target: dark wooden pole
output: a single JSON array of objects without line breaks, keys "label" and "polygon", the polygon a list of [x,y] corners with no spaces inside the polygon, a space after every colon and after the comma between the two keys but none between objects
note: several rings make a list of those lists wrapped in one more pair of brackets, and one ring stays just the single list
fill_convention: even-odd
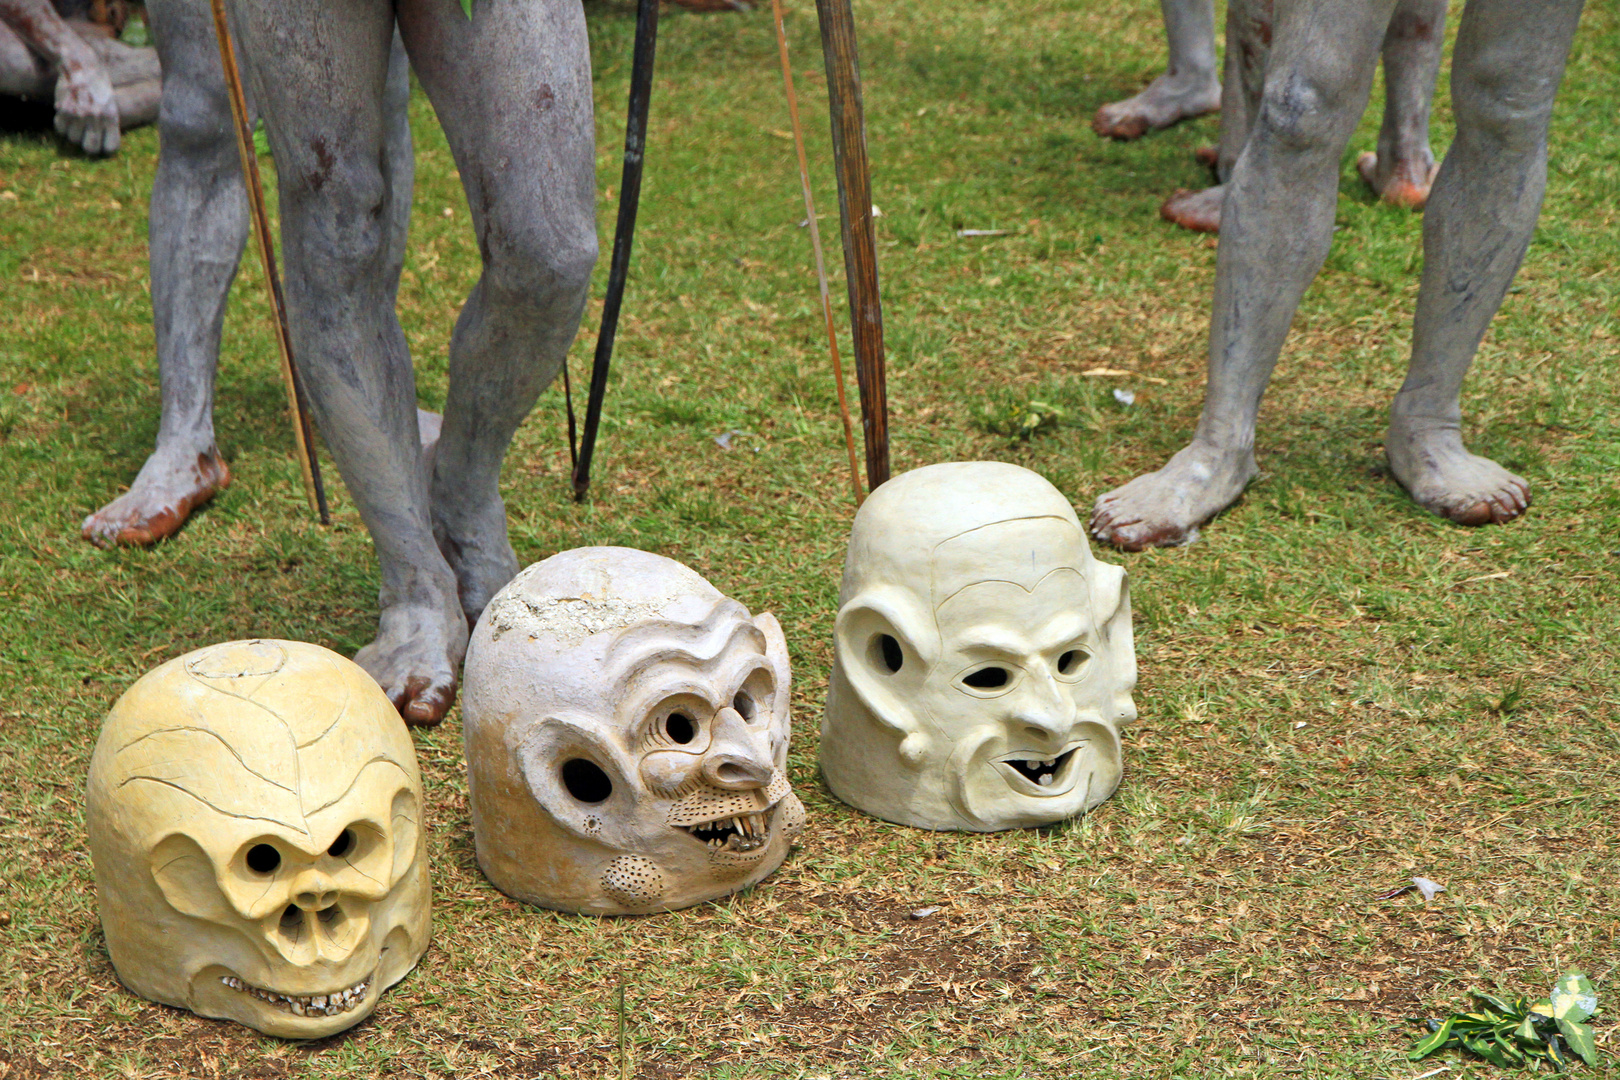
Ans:
[{"label": "dark wooden pole", "polygon": [[[619,207],[602,319],[595,351],[587,404],[578,454],[574,455],[572,480],[575,500],[583,502],[588,492],[591,468],[632,249],[644,164],[644,153],[655,57],[659,0],[639,0],[634,42]],[[570,399],[570,430],[572,426],[571,390],[565,382]]]},{"label": "dark wooden pole", "polygon": [[883,332],[871,190],[855,30],[850,0],[816,0],[828,83],[829,105],[838,184],[842,232],[867,469],[868,490],[875,489],[889,478],[890,468]]}]

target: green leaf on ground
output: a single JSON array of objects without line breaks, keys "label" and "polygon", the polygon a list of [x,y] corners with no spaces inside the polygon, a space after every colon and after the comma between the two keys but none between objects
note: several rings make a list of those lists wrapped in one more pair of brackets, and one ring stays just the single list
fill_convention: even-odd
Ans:
[{"label": "green leaf on ground", "polygon": [[1501,999],[1491,994],[1476,990],[1469,990],[1470,995],[1479,1003],[1504,1015],[1515,1015],[1516,1010]]},{"label": "green leaf on ground", "polygon": [[1592,1030],[1589,1025],[1559,1017],[1556,1021],[1559,1031],[1572,1051],[1588,1064],[1595,1064],[1597,1051]]},{"label": "green leaf on ground", "polygon": [[1523,996],[1510,1001],[1477,989],[1468,992],[1481,1011],[1457,1012],[1441,1021],[1428,1021],[1434,1031],[1414,1044],[1408,1056],[1412,1061],[1457,1045],[1501,1067],[1526,1066],[1545,1059],[1556,1071],[1563,1071],[1568,1061],[1564,1046],[1589,1064],[1596,1062],[1597,1051],[1591,1027],[1581,1022],[1597,1011],[1596,994],[1589,980],[1577,971],[1559,978],[1548,1000],[1537,1001],[1533,1009]]},{"label": "green leaf on ground", "polygon": [[1455,1017],[1448,1017],[1430,1034],[1422,1039],[1413,1046],[1409,1054],[1409,1060],[1418,1060],[1442,1048],[1451,1040]]},{"label": "green leaf on ground", "polygon": [[1594,987],[1583,973],[1571,972],[1562,977],[1555,985],[1550,996],[1554,1018],[1580,1022],[1589,1019],[1597,1010],[1597,1002]]}]

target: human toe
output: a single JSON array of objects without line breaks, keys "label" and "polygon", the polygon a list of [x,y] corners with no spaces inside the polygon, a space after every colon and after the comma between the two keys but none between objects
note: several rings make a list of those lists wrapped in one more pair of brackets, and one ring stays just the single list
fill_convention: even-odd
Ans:
[{"label": "human toe", "polygon": [[390,695],[403,720],[408,726],[427,727],[437,726],[445,717],[454,701],[457,687],[455,678],[436,680],[424,675],[414,675],[408,677],[403,688]]}]

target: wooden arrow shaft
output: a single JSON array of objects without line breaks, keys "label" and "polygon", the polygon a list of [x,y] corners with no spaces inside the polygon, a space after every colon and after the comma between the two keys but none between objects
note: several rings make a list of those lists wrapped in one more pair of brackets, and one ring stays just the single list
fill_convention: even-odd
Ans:
[{"label": "wooden arrow shaft", "polygon": [[212,0],[212,12],[246,189],[248,194],[253,229],[257,238],[268,289],[274,327],[293,426],[295,447],[301,470],[307,500],[323,525],[331,522],[318,462],[313,453],[313,431],[305,394],[294,357],[280,279],[277,270],[270,227],[241,75],[229,29],[223,0]]},{"label": "wooden arrow shaft", "polygon": [[843,429],[855,505],[859,507],[864,499],[850,413],[846,396],[843,368],[837,341],[837,332],[830,299],[828,280],[808,167],[807,158],[788,49],[781,0],[772,0],[773,14],[785,89],[797,156],[803,197],[811,241],[825,328],[827,334],[838,403]]}]

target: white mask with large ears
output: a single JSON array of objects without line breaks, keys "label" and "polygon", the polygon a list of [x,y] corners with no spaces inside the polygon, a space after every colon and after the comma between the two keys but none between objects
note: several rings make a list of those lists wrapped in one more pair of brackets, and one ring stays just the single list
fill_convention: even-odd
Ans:
[{"label": "white mask with large ears", "polygon": [[1136,716],[1131,694],[1136,678],[1128,586],[1123,568],[1095,562],[1072,506],[1052,485],[1031,471],[1001,462],[939,464],[900,475],[875,490],[855,515],[835,630],[835,657],[821,737],[821,766],[829,788],[841,800],[887,820],[928,828],[985,831],[1049,824],[1084,812],[1113,794],[1123,771],[1118,729]]},{"label": "white mask with large ears", "polygon": [[561,553],[524,570],[491,601],[473,633],[464,673],[463,717],[470,800],[479,865],[493,884],[520,900],[559,910],[592,914],[628,914],[680,908],[728,894],[762,879],[780,865],[803,825],[805,811],[785,780],[789,736],[790,667],[781,627],[768,613],[754,617],[691,570],[667,558],[626,548],[583,548]]},{"label": "white mask with large ears", "polygon": [[320,1038],[345,1030],[373,1012],[380,993],[410,971],[429,944],[430,916],[421,785],[411,738],[376,682],[355,663],[315,645],[258,639],[212,646],[172,660],[139,679],[117,702],[105,721],[93,755],[86,799],[86,820],[103,930],[119,980],[140,995],[286,1038]]}]

